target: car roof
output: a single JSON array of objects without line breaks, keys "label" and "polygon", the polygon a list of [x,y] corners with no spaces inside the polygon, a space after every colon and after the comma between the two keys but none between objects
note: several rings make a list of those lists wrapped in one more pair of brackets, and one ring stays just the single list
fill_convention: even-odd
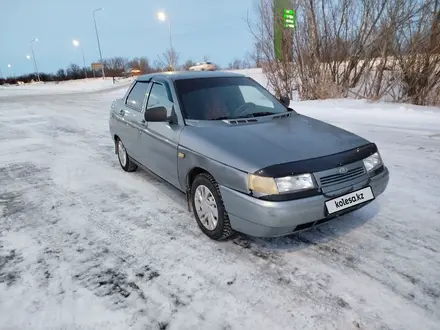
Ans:
[{"label": "car roof", "polygon": [[157,78],[168,79],[175,81],[175,80],[188,79],[203,78],[232,77],[245,77],[245,75],[231,72],[221,71],[182,71],[178,72],[165,72],[153,73],[139,76],[135,79],[138,81],[150,81],[153,77],[157,79]]}]

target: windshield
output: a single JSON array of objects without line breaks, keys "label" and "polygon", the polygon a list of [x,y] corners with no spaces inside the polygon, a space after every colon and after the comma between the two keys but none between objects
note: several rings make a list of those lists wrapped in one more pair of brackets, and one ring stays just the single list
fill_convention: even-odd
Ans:
[{"label": "windshield", "polygon": [[282,104],[271,94],[259,84],[250,78],[246,77],[215,77],[211,78],[184,79],[175,81],[176,91],[179,97],[185,119],[204,120],[220,120],[225,119],[248,118],[283,113],[288,111],[286,107]]}]

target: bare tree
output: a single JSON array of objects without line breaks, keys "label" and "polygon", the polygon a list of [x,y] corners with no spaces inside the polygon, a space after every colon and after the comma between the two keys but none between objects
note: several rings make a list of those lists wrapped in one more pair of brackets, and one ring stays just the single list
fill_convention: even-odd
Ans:
[{"label": "bare tree", "polygon": [[162,68],[167,71],[173,71],[178,67],[179,55],[174,48],[170,48],[163,53],[162,56],[158,56],[159,62]]},{"label": "bare tree", "polygon": [[154,71],[154,70],[151,66],[149,61],[148,58],[144,57],[139,57],[141,58],[135,58],[128,63],[129,70],[130,69],[135,69],[140,70],[142,74],[150,73]]},{"label": "bare tree", "polygon": [[80,66],[79,66],[76,64],[70,64],[68,68],[66,70],[66,76],[70,78],[68,79],[79,79],[83,78],[83,71]]},{"label": "bare tree", "polygon": [[408,100],[417,104],[432,104],[440,83],[440,35],[439,0],[295,0],[291,3],[297,14],[296,28],[283,30],[284,46],[280,58],[276,57],[274,49],[275,40],[274,23],[280,23],[282,13],[274,13],[273,0],[255,0],[255,9],[256,19],[253,23],[248,17],[247,21],[254,40],[255,48],[249,57],[260,63],[268,80],[269,87],[278,95],[282,94],[292,96],[292,92],[297,89],[302,99],[319,99],[331,97],[366,97],[372,99],[392,98],[394,100]]},{"label": "bare tree", "polygon": [[254,45],[254,49],[252,51],[248,51],[245,56],[246,60],[249,64],[251,66],[257,68],[261,68],[263,63],[263,58],[261,41],[256,41]]},{"label": "bare tree", "polygon": [[[259,65],[263,68],[263,72],[265,73],[268,80],[268,87],[274,91],[277,96],[284,95],[293,96],[293,92],[296,88],[296,74],[295,69],[292,63],[285,60],[281,61],[276,58],[274,50],[275,37],[274,26],[274,21],[279,22],[282,20],[281,13],[277,13],[277,15],[273,15],[274,9],[273,1],[269,0],[256,0],[254,4],[254,11],[256,15],[256,20],[252,20],[249,13],[246,20],[250,31],[254,39],[256,58],[258,58]],[[282,55],[285,57],[285,53]]]},{"label": "bare tree", "polygon": [[56,80],[63,81],[61,80],[66,80],[66,71],[63,69],[59,69],[56,74]]},{"label": "bare tree", "polygon": [[249,67],[248,63],[245,60],[235,59],[233,61],[228,64],[228,69],[231,70],[235,70],[244,69]]},{"label": "bare tree", "polygon": [[127,67],[128,61],[126,58],[120,57],[115,57],[113,58],[107,59],[103,61],[105,71],[107,76],[122,76],[125,71]]},{"label": "bare tree", "polygon": [[440,4],[439,0],[427,0],[420,8],[419,14],[416,19],[415,24],[406,26],[401,32],[402,38],[397,39],[397,46],[399,50],[399,54],[397,60],[402,73],[403,87],[405,91],[406,100],[419,105],[440,104],[439,92],[440,86],[440,27],[438,14]]}]

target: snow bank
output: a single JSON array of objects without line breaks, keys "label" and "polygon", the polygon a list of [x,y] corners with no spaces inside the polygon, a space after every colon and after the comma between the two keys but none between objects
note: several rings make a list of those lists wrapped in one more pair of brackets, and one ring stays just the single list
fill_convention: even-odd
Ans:
[{"label": "snow bank", "polygon": [[83,92],[101,91],[120,87],[121,86],[127,86],[132,80],[132,78],[117,79],[114,85],[112,78],[105,78],[107,79],[97,78],[93,78],[73,80],[57,82],[42,82],[32,83],[16,86],[0,86],[0,97],[30,95],[40,95],[63,94]]}]

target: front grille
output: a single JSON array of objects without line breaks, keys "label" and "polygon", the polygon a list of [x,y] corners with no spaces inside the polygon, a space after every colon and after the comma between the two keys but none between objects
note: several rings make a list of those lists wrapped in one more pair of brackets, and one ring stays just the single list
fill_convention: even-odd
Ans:
[{"label": "front grille", "polygon": [[341,174],[339,173],[326,176],[319,178],[321,186],[326,186],[338,184],[350,181],[359,177],[365,174],[365,168],[361,166],[362,167],[357,167],[349,170],[345,173]]}]

